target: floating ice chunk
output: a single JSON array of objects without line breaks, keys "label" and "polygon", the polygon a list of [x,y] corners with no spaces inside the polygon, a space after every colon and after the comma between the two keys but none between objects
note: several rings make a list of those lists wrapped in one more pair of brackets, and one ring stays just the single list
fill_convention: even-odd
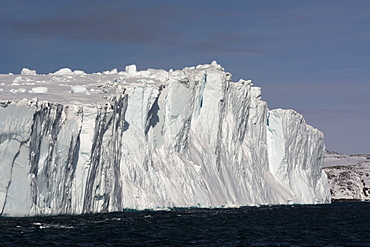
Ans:
[{"label": "floating ice chunk", "polygon": [[48,88],[46,87],[35,87],[31,89],[32,94],[33,93],[40,94],[46,94],[48,92]]},{"label": "floating ice chunk", "polygon": [[63,68],[59,70],[52,74],[57,75],[73,75],[74,73],[71,69],[67,68]]},{"label": "floating ice chunk", "polygon": [[71,92],[74,93],[86,93],[87,90],[86,87],[79,85],[74,85],[76,86],[71,86]]},{"label": "floating ice chunk", "polygon": [[21,71],[21,75],[36,75],[36,73],[37,75],[36,70],[31,70],[27,68],[23,68]]},{"label": "floating ice chunk", "polygon": [[127,72],[129,76],[133,76],[137,75],[137,68],[135,64],[131,65],[129,65],[125,67],[125,71]]}]

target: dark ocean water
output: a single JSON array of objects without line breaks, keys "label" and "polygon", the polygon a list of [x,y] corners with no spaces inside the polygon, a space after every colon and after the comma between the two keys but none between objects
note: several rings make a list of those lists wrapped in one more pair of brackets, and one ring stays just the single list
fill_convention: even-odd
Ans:
[{"label": "dark ocean water", "polygon": [[247,207],[236,209],[178,209],[170,211],[152,211],[130,212],[74,216],[36,217],[28,218],[0,218],[0,246],[161,246],[301,246],[370,246],[370,203],[352,202],[336,202],[330,205],[298,206],[279,206]]}]

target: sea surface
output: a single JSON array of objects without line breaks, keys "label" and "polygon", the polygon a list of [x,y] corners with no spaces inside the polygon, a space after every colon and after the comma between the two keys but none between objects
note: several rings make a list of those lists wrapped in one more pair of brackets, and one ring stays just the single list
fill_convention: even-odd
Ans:
[{"label": "sea surface", "polygon": [[77,216],[65,216],[18,218],[0,218],[0,246],[144,246],[370,246],[370,202],[335,202],[329,205],[298,205],[247,207],[228,209],[177,209],[169,211],[144,211],[81,215]]}]

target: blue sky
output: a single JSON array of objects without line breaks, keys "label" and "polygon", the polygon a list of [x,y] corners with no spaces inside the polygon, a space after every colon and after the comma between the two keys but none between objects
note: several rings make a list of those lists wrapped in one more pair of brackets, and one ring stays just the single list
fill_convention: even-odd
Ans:
[{"label": "blue sky", "polygon": [[203,1],[183,0],[131,0],[65,0],[61,1],[39,0],[2,0],[0,4],[0,73],[19,73],[23,67],[35,69],[40,73],[53,72],[63,67],[94,72],[117,68],[122,71],[126,65],[135,63],[139,69],[155,68],[176,69],[210,62],[214,59],[233,74],[233,80],[252,79],[255,85],[262,87],[262,96],[271,108],[292,108],[303,114],[307,122],[324,132],[327,150],[349,153],[370,153],[370,0],[347,1],[337,0],[270,0]]}]

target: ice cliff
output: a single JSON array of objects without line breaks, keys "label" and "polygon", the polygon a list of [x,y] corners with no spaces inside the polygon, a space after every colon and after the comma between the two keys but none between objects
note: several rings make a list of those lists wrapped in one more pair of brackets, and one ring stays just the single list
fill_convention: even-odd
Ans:
[{"label": "ice cliff", "polygon": [[37,75],[36,71],[23,69],[21,75],[0,75],[0,216],[27,216],[120,211],[124,209],[157,209],[179,207],[229,207],[251,205],[296,203],[301,204],[324,203],[331,202],[326,175],[322,170],[324,145],[322,133],[306,124],[302,116],[293,110],[269,110],[266,103],[261,100],[261,90],[248,81],[231,82],[231,74],[224,71],[221,66],[214,62],[209,65],[200,65],[175,71],[153,70],[137,71],[134,65],[126,67],[126,71],[119,72],[115,70],[92,74],[66,69],[47,75]]}]

